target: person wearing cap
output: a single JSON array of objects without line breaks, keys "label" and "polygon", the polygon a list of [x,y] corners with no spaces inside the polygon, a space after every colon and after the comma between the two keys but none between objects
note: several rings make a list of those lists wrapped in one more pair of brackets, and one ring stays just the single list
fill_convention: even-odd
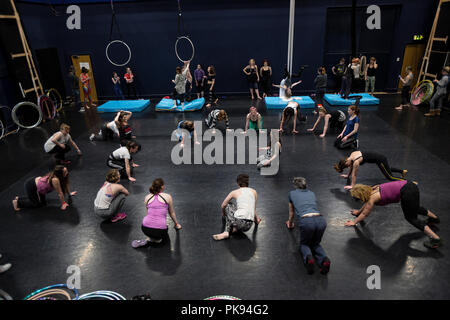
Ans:
[{"label": "person wearing cap", "polygon": [[295,189],[289,192],[289,218],[285,225],[290,229],[294,229],[294,210],[299,218],[300,238],[300,249],[308,274],[312,274],[314,271],[315,258],[320,268],[321,274],[328,274],[331,263],[324,250],[320,244],[327,225],[326,221],[317,208],[316,198],[314,193],[307,189],[306,179],[302,177],[294,177],[293,182]]}]

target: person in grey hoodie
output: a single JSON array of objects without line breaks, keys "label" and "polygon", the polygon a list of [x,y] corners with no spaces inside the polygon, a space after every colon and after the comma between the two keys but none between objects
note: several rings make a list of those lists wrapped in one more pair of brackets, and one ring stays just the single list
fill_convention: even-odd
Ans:
[{"label": "person in grey hoodie", "polygon": [[190,61],[184,61],[184,65],[183,70],[180,66],[176,68],[176,73],[175,80],[171,80],[175,85],[173,93],[174,106],[171,108],[173,109],[177,107],[177,100],[180,100],[182,108],[183,109],[184,109],[184,105],[186,90],[187,73],[189,72],[189,67]]},{"label": "person in grey hoodie", "polygon": [[[447,94],[447,88],[449,81],[448,75],[450,71],[450,66],[447,66],[442,69],[442,78],[438,81],[437,79],[433,80],[436,87],[436,91],[434,95],[430,101],[430,112],[424,115],[428,117],[440,116],[441,109],[443,105],[444,99]],[[439,104],[436,109],[436,103]]]}]

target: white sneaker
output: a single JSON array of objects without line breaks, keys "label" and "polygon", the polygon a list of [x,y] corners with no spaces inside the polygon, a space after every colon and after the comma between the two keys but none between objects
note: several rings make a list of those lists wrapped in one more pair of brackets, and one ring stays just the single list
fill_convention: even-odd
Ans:
[{"label": "white sneaker", "polygon": [[6,263],[8,264],[0,265],[0,273],[6,272],[8,270],[12,267],[12,264],[10,263]]},{"label": "white sneaker", "polygon": [[92,133],[89,138],[91,142],[92,141],[93,141],[95,137],[95,135],[96,134]]},{"label": "white sneaker", "polygon": [[85,108],[83,107],[81,107],[79,111],[79,112],[83,113],[81,112],[85,112]]}]

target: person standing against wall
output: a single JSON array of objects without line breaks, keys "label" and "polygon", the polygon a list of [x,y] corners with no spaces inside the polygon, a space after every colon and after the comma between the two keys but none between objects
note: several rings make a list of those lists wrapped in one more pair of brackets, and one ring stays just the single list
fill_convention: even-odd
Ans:
[{"label": "person standing against wall", "polygon": [[318,74],[314,80],[315,90],[316,105],[323,105],[323,98],[326,92],[327,86],[327,76],[326,71],[324,67],[320,67],[319,69],[318,67]]},{"label": "person standing against wall", "polygon": [[123,100],[125,99],[123,92],[121,88],[120,78],[117,74],[116,72],[113,72],[112,78],[114,93],[115,97],[119,98]]},{"label": "person standing against wall", "polygon": [[72,94],[72,99],[75,104],[75,108],[77,108],[80,106],[79,112],[85,112],[85,107],[81,106],[80,95],[79,83],[79,79],[76,75],[75,70],[73,66],[70,66],[68,76],[71,90]]},{"label": "person standing against wall", "polygon": [[332,67],[332,72],[334,76],[336,85],[335,89],[336,94],[339,94],[341,90],[342,83],[342,79],[346,71],[345,58],[341,58],[339,64],[336,65]]},{"label": "person standing against wall", "polygon": [[371,93],[373,96],[375,89],[376,71],[378,67],[378,65],[375,58],[371,56],[369,63],[366,67],[366,70],[364,71],[365,75],[365,92],[367,93],[369,92],[369,88],[371,89]]},{"label": "person standing against wall", "polygon": [[398,110],[402,110],[404,106],[405,107],[408,107],[410,104],[410,96],[411,86],[414,76],[412,72],[412,68],[411,66],[407,66],[405,70],[407,74],[405,78],[402,78],[399,74],[399,78],[403,85],[401,95],[402,96],[402,100],[401,104],[397,107],[394,109]]},{"label": "person standing against wall", "polygon": [[263,98],[266,97],[271,96],[272,80],[271,81],[272,73],[272,69],[267,59],[263,59],[263,65],[260,70],[260,74],[261,84],[263,92]]},{"label": "person standing against wall", "polygon": [[243,71],[247,77],[247,81],[248,83],[251,96],[251,99],[254,100],[254,91],[256,94],[258,99],[262,99],[259,94],[258,86],[259,78],[258,68],[256,64],[254,59],[250,59],[248,64],[243,70]]},{"label": "person standing against wall", "polygon": [[127,67],[126,70],[126,74],[125,72],[124,78],[126,82],[127,90],[127,98],[130,99],[131,95],[131,91],[133,91],[134,98],[137,99],[136,89],[134,75],[131,70],[131,68]]}]

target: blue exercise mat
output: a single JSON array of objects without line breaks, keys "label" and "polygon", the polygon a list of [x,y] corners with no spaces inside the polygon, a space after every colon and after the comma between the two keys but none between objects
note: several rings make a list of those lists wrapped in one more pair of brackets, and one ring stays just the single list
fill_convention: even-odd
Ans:
[{"label": "blue exercise mat", "polygon": [[[265,97],[265,102],[267,110],[268,109],[284,109],[287,105],[289,101],[284,100],[279,98],[280,97]],[[315,102],[308,96],[293,96],[291,100],[298,102],[300,106],[300,108],[306,109],[315,107]]]},{"label": "blue exercise mat", "polygon": [[121,110],[133,112],[140,112],[142,111],[150,105],[150,100],[115,100],[113,101],[109,101],[103,104],[97,108],[98,113],[99,112],[117,112]]},{"label": "blue exercise mat", "polygon": [[182,109],[181,104],[179,100],[177,100],[177,107],[173,108],[174,102],[173,104],[173,99],[171,99],[163,98],[155,107],[156,112],[157,111],[173,111],[178,112],[189,111],[193,111],[200,110],[203,106],[205,102],[205,99],[203,98],[196,99],[189,102],[185,101],[184,105],[184,109]]},{"label": "blue exercise mat", "polygon": [[340,95],[332,94],[326,94],[325,93],[324,98],[330,105],[334,105],[343,106],[352,105],[355,103],[355,99],[351,99],[352,96],[360,96],[364,97],[360,100],[359,106],[370,105],[378,105],[379,103],[379,99],[374,97],[367,93],[362,93],[358,94],[353,94],[349,95],[349,99],[343,99]]}]

